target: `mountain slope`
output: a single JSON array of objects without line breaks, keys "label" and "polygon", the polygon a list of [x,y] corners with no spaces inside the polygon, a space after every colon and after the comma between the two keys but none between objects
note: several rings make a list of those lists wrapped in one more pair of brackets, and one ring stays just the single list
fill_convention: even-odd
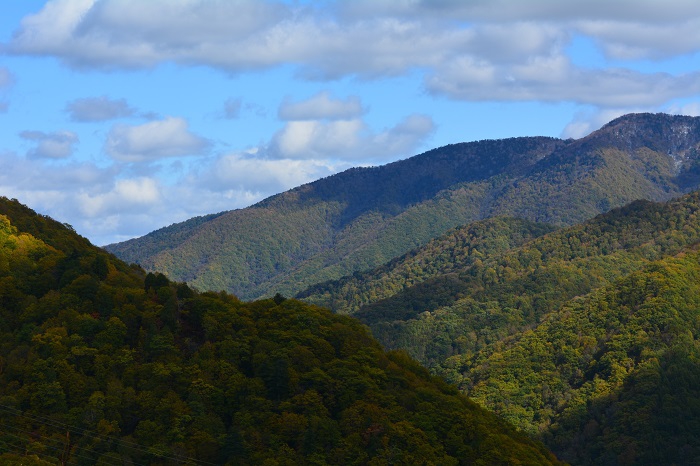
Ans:
[{"label": "mountain slope", "polygon": [[[554,232],[518,247],[443,274],[435,273],[430,279],[399,291],[386,298],[364,304],[353,315],[370,325],[374,334],[387,348],[406,348],[412,355],[431,367],[443,367],[450,380],[460,382],[462,378],[455,366],[457,359],[462,364],[493,343],[522,331],[574,297],[584,295],[656,260],[675,254],[700,240],[700,190],[665,204],[639,201],[599,216],[585,223]],[[349,292],[331,281],[325,292],[331,301],[336,292],[342,297]]]},{"label": "mountain slope", "polygon": [[343,304],[353,293],[382,286],[391,291],[395,271],[433,262],[431,258],[460,257],[440,270],[427,270],[427,279],[360,306],[353,314],[368,324],[375,335],[387,348],[404,348],[437,373],[458,384],[462,390],[484,406],[500,414],[526,432],[537,435],[562,458],[576,464],[692,464],[700,455],[697,424],[700,414],[693,401],[699,395],[696,379],[700,314],[698,279],[700,272],[700,192],[696,191],[664,204],[640,200],[575,226],[561,229],[514,248],[476,259],[469,257],[470,243],[455,244],[450,234],[407,256],[421,261],[397,260],[381,269],[361,275],[373,279],[370,283],[349,278],[313,287],[307,297]]},{"label": "mountain slope", "polygon": [[281,298],[245,303],[226,293],[198,293],[159,274],[145,274],[88,243],[64,225],[37,214],[18,203],[0,197],[0,463],[5,464],[162,464],[560,464],[545,448],[470,401],[401,352],[386,353],[358,321],[298,301]]},{"label": "mountain slope", "polygon": [[543,433],[542,437],[562,458],[575,464],[696,464],[700,458],[700,363],[700,253],[691,250],[674,257],[658,261],[594,293],[590,297],[569,302],[550,315],[537,327],[520,335],[477,363],[464,377],[469,380],[466,392],[486,406],[529,431]]},{"label": "mountain slope", "polygon": [[[531,222],[521,219],[496,217],[457,228],[423,246],[374,269],[344,277],[338,280],[320,283],[312,286],[300,293],[295,297],[315,304],[327,307],[340,314],[353,314],[365,305],[389,298],[405,290],[438,277],[456,273],[485,258],[504,252],[554,230],[551,225]],[[424,307],[423,299],[414,299],[415,307]]]},{"label": "mountain slope", "polygon": [[202,289],[226,289],[246,299],[278,293],[292,295],[313,284],[376,267],[458,226],[491,216],[504,215],[560,225],[571,225],[636,199],[665,200],[698,186],[698,145],[700,141],[700,118],[664,115],[639,114],[621,117],[583,139],[565,141],[549,138],[518,138],[451,145],[381,167],[353,169],[270,198],[254,206],[174,225],[137,239],[106,247],[125,260],[163,271],[175,279],[186,281]]}]

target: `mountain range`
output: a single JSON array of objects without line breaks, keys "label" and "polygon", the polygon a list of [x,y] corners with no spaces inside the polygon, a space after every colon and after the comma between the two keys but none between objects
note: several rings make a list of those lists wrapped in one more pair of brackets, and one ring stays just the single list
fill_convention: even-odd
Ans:
[{"label": "mountain range", "polygon": [[245,303],[225,292],[198,292],[185,285],[127,264],[96,247],[67,227],[16,202],[0,197],[0,463],[6,465],[101,465],[134,464],[172,465],[443,464],[447,465],[488,464],[562,465],[544,446],[464,397],[455,388],[434,377],[403,352],[385,352],[359,321],[292,299],[277,298]]},{"label": "mountain range", "polygon": [[583,139],[567,140],[544,137],[527,137],[454,144],[384,166],[352,169],[276,195],[247,208],[200,217],[166,227],[140,238],[106,246],[108,250],[129,263],[136,263],[203,290],[227,290],[246,300],[279,294],[291,296],[316,283],[371,269],[426,243],[453,228],[483,219],[504,215],[557,226],[572,225],[637,199],[666,200],[696,188],[700,180],[700,118],[659,114],[631,114],[618,118]]},{"label": "mountain range", "polygon": [[559,457],[573,464],[693,464],[700,459],[700,404],[700,387],[697,383],[700,328],[700,190],[665,203],[639,200],[580,224],[547,233],[533,224],[514,219],[495,218],[462,227],[374,270],[315,285],[299,295],[303,300],[320,303],[363,320],[386,348],[403,348],[432,370],[459,386],[465,394],[525,431],[543,440]]},{"label": "mountain range", "polygon": [[[67,227],[8,199],[0,199],[0,421],[0,460],[64,462],[66,455],[91,461],[254,463],[283,459],[290,464],[418,464],[557,464],[557,457],[574,465],[693,464],[700,462],[700,214],[700,118],[636,113],[620,117],[583,139],[521,138],[450,145],[382,167],[355,169],[279,194],[248,208],[196,218],[108,248],[133,262],[131,266],[91,244]],[[225,288],[245,298],[275,296],[246,303]],[[193,286],[172,279],[179,274]]]}]

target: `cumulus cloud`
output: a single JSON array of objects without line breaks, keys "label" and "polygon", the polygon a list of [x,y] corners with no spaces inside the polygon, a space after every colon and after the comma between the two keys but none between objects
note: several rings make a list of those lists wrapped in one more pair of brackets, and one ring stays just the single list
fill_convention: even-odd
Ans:
[{"label": "cumulus cloud", "polygon": [[[422,77],[423,88],[416,91],[462,101],[526,101],[573,102],[585,108],[564,128],[563,137],[581,137],[624,112],[666,110],[672,113],[700,114],[699,104],[687,101],[700,93],[700,72],[678,74],[645,72],[629,60],[646,59],[661,60],[692,56],[700,51],[700,3],[695,0],[573,0],[568,2],[507,0],[472,1],[454,0],[360,0],[316,3],[275,0],[199,1],[139,0],[49,0],[34,14],[26,16],[2,50],[14,54],[54,57],[75,68],[105,70],[154,67],[164,63],[212,67],[231,75],[282,66],[304,80],[349,79],[354,82],[400,76]],[[358,97],[319,92],[305,100],[285,100],[277,110],[282,126],[256,152],[212,155],[210,142],[191,130],[183,117],[153,117],[153,121],[138,125],[116,124],[109,131],[103,149],[115,162],[106,168],[69,159],[79,141],[76,133],[27,131],[20,134],[29,148],[26,156],[0,156],[0,190],[69,222],[100,244],[120,240],[196,215],[245,206],[267,196],[357,164],[380,163],[414,154],[436,128],[429,116],[414,114],[384,129],[370,127],[363,117],[367,110]],[[125,100],[103,96],[73,100],[65,108],[71,121],[101,122],[137,115]],[[585,68],[571,61],[569,47],[574,36],[597,48],[602,60],[615,60],[616,69]],[[219,104],[218,115],[234,120],[244,111],[267,117],[265,108],[233,96]],[[148,162],[204,154],[208,157],[172,161],[187,168],[156,179]],[[0,92],[9,94],[14,78],[9,69],[0,67]],[[0,94],[0,113],[7,110],[9,96]],[[187,170],[196,165],[196,176]]]},{"label": "cumulus cloud", "polygon": [[617,0],[613,2],[606,0],[572,0],[565,2],[546,0],[530,0],[526,2],[515,0],[466,1],[460,0],[407,0],[403,1],[385,0],[354,0],[350,2],[343,2],[341,8],[344,15],[354,18],[370,17],[380,15],[415,19],[419,18],[473,21],[523,21],[540,20],[559,21],[589,19],[605,19],[659,21],[668,22],[684,20],[689,16],[700,15],[700,5],[693,0],[674,0],[660,3],[656,0]]},{"label": "cumulus cloud", "polygon": [[[92,197],[97,197],[114,189],[115,178],[120,172],[114,167],[99,167],[92,163],[80,162],[69,162],[57,165],[49,162],[45,159],[21,157],[13,153],[5,152],[0,155],[0,192],[9,197],[14,197],[42,213],[48,213],[58,220],[72,224],[80,233],[88,236],[99,244],[101,240],[115,234],[113,230],[102,230],[97,226],[104,223],[108,211],[92,208],[84,202]],[[111,211],[119,211],[121,215],[127,216],[138,211],[114,203]],[[117,229],[121,229],[125,226],[120,222]],[[152,225],[149,221],[142,225]]]},{"label": "cumulus cloud", "polygon": [[323,121],[319,120],[309,120],[291,121],[275,134],[268,148],[269,154],[277,158],[302,159],[333,159],[361,161],[384,161],[400,156],[406,156],[424,141],[436,128],[430,117],[423,115],[411,115],[395,126],[380,132],[372,132],[366,123],[360,119]]},{"label": "cumulus cloud", "polygon": [[158,181],[148,177],[139,177],[134,179],[119,179],[115,181],[113,187],[106,192],[92,193],[84,191],[77,194],[78,205],[84,215],[92,218],[98,216],[127,212],[132,209],[142,209],[149,206],[159,204],[162,200],[162,196]]},{"label": "cumulus cloud", "polygon": [[37,146],[27,151],[27,156],[33,158],[56,159],[64,159],[70,157],[73,153],[75,144],[79,141],[77,134],[69,131],[62,131],[50,133],[46,133],[39,131],[22,131],[19,136],[26,140],[35,142]]},{"label": "cumulus cloud", "polygon": [[98,122],[132,116],[135,114],[135,109],[131,108],[125,99],[120,99],[112,100],[105,96],[100,97],[84,98],[73,100],[66,105],[66,111],[69,115],[71,120],[79,122]]},{"label": "cumulus cloud", "polygon": [[581,21],[576,24],[576,28],[582,33],[595,39],[605,54],[611,58],[623,60],[652,59],[662,59],[677,55],[691,54],[697,52],[700,44],[700,18],[689,16],[671,26],[667,24],[652,24],[648,22],[616,21],[609,20],[593,21]]},{"label": "cumulus cloud", "polygon": [[0,154],[0,192],[9,197],[14,197],[42,213],[47,213],[58,220],[72,224],[78,232],[100,245],[126,240],[178,221],[213,212],[245,207],[266,197],[349,167],[342,163],[333,164],[319,160],[263,160],[255,158],[254,153],[237,153],[208,158],[199,165],[196,174],[190,173],[167,183],[151,175],[133,175],[121,164],[102,167],[86,162],[70,162],[59,165],[53,164],[44,159],[31,159],[7,152]]},{"label": "cumulus cloud", "polygon": [[110,181],[116,173],[113,168],[100,168],[90,163],[69,162],[65,164],[46,164],[46,159],[29,159],[7,152],[0,154],[0,186],[13,188],[20,187],[35,189],[41,191],[60,191],[83,186],[101,185]]},{"label": "cumulus cloud", "polygon": [[[417,72],[424,73],[427,89],[454,99],[504,101],[538,100],[579,102],[616,108],[636,96],[647,96],[644,105],[697,92],[697,76],[652,75],[623,68],[613,71],[580,68],[568,62],[567,47],[575,34],[590,38],[607,57],[624,60],[641,58],[666,59],[699,52],[700,4],[693,0],[619,0],[575,0],[566,2],[505,0],[466,2],[457,0],[431,1],[424,0],[335,2],[311,6],[279,1],[242,0],[235,2],[101,0],[55,0],[46,4],[38,13],[25,17],[6,48],[13,53],[55,56],[76,67],[106,68],[154,66],[163,62],[206,65],[234,73],[292,64],[300,76],[310,79],[335,79],[354,75],[369,79]],[[301,118],[293,114],[306,112],[302,101],[280,111],[281,118],[318,120],[318,115]],[[316,95],[316,109],[322,104],[353,107],[353,101],[334,101],[327,95]],[[241,108],[234,99],[224,115],[233,118]]]},{"label": "cumulus cloud", "polygon": [[700,73],[696,72],[675,76],[665,73],[648,74],[621,68],[613,68],[601,70],[575,68],[565,56],[534,57],[528,63],[516,66],[502,67],[487,62],[464,59],[454,61],[426,79],[426,87],[433,93],[446,95],[454,99],[474,101],[548,101],[552,102],[567,101],[604,107],[659,105],[672,99],[700,93]]},{"label": "cumulus cloud", "polygon": [[337,120],[347,120],[355,118],[359,116],[364,112],[359,97],[355,96],[350,96],[345,100],[333,99],[328,91],[323,91],[306,100],[298,102],[293,102],[287,99],[282,104],[279,109],[278,114],[279,118],[283,120],[318,120],[322,119]]},{"label": "cumulus cloud", "polygon": [[337,171],[337,167],[329,162],[320,160],[260,159],[249,153],[235,153],[224,155],[217,159],[208,170],[198,178],[197,184],[203,188],[229,194],[236,193],[240,194],[247,193],[254,197],[258,197],[284,191],[300,185],[331,174]]},{"label": "cumulus cloud", "polygon": [[116,125],[109,132],[105,146],[105,151],[116,160],[127,162],[144,162],[158,160],[164,158],[196,155],[200,154],[208,148],[209,142],[189,130],[185,119],[173,117],[169,117],[163,120],[155,121],[136,126],[122,125]]},{"label": "cumulus cloud", "polygon": [[10,45],[10,52],[39,55],[57,55],[75,67],[137,67],[152,66],[162,60],[190,60],[216,62],[232,45],[272,26],[289,14],[288,8],[281,5],[251,0],[232,2],[173,2],[162,0],[143,2],[132,0],[97,1],[93,0],[55,0],[48,3],[37,13],[24,18]]}]

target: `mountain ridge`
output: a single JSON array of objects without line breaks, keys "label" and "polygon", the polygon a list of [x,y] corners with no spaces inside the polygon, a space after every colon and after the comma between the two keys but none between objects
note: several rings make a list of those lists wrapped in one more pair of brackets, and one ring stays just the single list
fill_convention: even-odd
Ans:
[{"label": "mountain ridge", "polygon": [[[291,296],[312,284],[370,269],[423,244],[454,227],[499,214],[559,225],[570,225],[636,199],[664,200],[688,191],[700,182],[697,147],[700,140],[700,118],[657,114],[634,114],[620,117],[583,139],[570,140],[542,137],[500,139],[453,144],[380,167],[352,169],[275,195],[250,207],[173,225],[141,238],[105,247],[126,260],[188,282],[201,289],[225,289],[247,299],[280,293]],[[641,136],[634,140],[635,130]]]},{"label": "mountain ridge", "polygon": [[[695,384],[700,334],[697,279],[700,275],[700,190],[662,204],[641,199],[572,227],[562,228],[514,246],[489,250],[484,257],[473,257],[473,242],[454,243],[452,237],[468,237],[466,226],[376,270],[315,286],[299,296],[311,302],[317,301],[360,318],[386,348],[402,348],[483,405],[546,443],[560,458],[575,464],[693,464],[700,456],[696,426],[700,411],[687,401],[700,396]],[[400,270],[408,270],[422,281],[405,285]],[[367,291],[376,287],[391,291],[389,295],[372,297]],[[435,270],[417,271],[421,264],[436,265]],[[458,259],[453,262],[438,259],[446,256]]]}]

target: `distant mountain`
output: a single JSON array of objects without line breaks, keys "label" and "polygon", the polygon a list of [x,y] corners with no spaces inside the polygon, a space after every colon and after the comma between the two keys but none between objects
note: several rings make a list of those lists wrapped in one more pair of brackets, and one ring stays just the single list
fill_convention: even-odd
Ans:
[{"label": "distant mountain", "polygon": [[[318,285],[299,296],[339,306],[338,311],[350,313],[364,321],[386,348],[403,348],[479,402],[527,432],[540,437],[561,458],[574,464],[694,464],[700,457],[700,408],[693,400],[700,399],[696,360],[700,354],[700,221],[700,190],[663,204],[640,200],[575,226],[564,228],[509,248],[491,229],[482,230],[479,223],[457,230],[375,270]],[[506,222],[506,235],[529,230],[509,219],[493,219],[488,222]]]},{"label": "distant mountain", "polygon": [[128,265],[93,245],[64,225],[5,198],[0,198],[0,464],[19,465],[72,464],[256,464],[444,464],[449,465],[490,464],[561,465],[543,446],[459,394],[455,388],[432,376],[404,352],[384,352],[360,322],[305,303],[280,297],[246,304],[228,293],[198,293],[185,285]]},{"label": "distant mountain", "polygon": [[139,263],[149,270],[161,270],[173,279],[186,281],[200,289],[228,290],[245,299],[278,294],[293,295],[313,284],[376,267],[419,246],[453,228],[485,218],[502,215],[562,226],[576,223],[636,199],[666,200],[695,188],[700,181],[700,118],[659,114],[632,114],[617,119],[579,141],[539,137],[483,141],[450,145],[405,160],[374,168],[356,168],[279,194],[250,207],[191,220],[159,230],[140,238],[105,247],[126,261]]}]

